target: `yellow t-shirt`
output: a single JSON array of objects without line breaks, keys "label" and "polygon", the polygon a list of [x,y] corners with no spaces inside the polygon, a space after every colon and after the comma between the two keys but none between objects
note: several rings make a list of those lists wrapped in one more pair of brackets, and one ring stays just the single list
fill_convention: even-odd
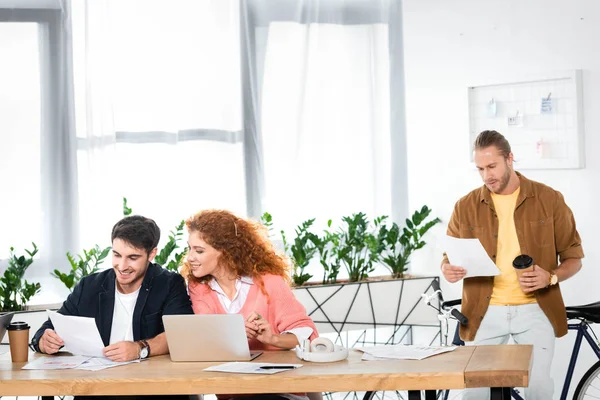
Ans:
[{"label": "yellow t-shirt", "polygon": [[497,245],[496,264],[502,273],[494,278],[494,284],[490,304],[493,305],[518,305],[536,303],[536,299],[533,293],[527,294],[523,292],[520,286],[517,275],[512,264],[515,257],[521,254],[520,247],[514,221],[514,212],[517,198],[521,189],[519,187],[516,191],[508,195],[500,195],[491,193],[497,215],[499,222]]}]

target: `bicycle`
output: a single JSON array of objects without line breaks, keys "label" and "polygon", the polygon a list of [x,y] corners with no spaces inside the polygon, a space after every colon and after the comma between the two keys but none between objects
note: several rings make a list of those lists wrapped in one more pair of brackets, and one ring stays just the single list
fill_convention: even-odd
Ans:
[{"label": "bicycle", "polygon": [[[573,374],[584,337],[598,358],[597,362],[589,368],[578,383],[572,400],[600,399],[600,342],[594,331],[590,327],[590,323],[600,323],[600,301],[586,305],[566,307],[567,321],[578,320],[578,323],[569,323],[567,329],[577,331],[577,334],[561,393],[560,400],[567,400],[568,392],[572,382]],[[422,294],[423,299],[427,305],[438,311],[438,318],[442,325],[441,341],[443,346],[448,346],[448,338],[449,320],[457,320],[459,324],[468,325],[468,318],[458,311],[455,307],[461,304],[461,299],[444,301],[438,280],[434,280],[431,285],[434,291],[432,295]],[[457,325],[452,344],[460,346],[465,344],[460,338],[458,334],[459,325]],[[519,391],[513,388],[510,393],[513,400],[524,400]],[[437,399],[448,400],[449,390],[438,392]],[[439,300],[439,308],[431,304],[431,300],[437,296]]]}]

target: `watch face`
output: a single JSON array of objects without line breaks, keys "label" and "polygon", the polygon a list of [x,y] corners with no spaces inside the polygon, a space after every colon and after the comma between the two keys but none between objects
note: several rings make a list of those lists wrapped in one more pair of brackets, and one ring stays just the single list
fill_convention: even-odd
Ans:
[{"label": "watch face", "polygon": [[551,281],[552,285],[554,285],[558,283],[558,278],[556,274],[554,274],[553,276],[552,274]]},{"label": "watch face", "polygon": [[143,359],[148,357],[148,349],[149,348],[145,347],[140,350],[140,358]]}]

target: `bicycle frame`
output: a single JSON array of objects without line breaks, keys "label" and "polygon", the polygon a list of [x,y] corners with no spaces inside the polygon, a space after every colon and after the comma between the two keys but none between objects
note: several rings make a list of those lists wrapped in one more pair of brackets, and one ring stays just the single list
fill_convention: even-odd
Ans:
[{"label": "bicycle frame", "polygon": [[582,320],[577,324],[568,324],[568,330],[577,330],[577,334],[574,345],[563,387],[560,400],[567,400],[568,391],[572,380],[573,374],[583,339],[585,337],[590,346],[594,351],[600,361],[600,348],[588,331],[589,326],[586,320]]}]

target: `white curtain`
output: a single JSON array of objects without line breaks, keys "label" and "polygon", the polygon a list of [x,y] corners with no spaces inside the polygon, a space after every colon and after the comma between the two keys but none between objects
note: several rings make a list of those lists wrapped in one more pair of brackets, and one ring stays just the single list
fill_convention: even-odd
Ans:
[{"label": "white curtain", "polygon": [[306,0],[293,2],[283,1],[274,7],[270,2],[246,1],[255,30],[251,33],[256,39],[257,90],[259,94],[264,168],[265,194],[263,208],[272,214],[278,231],[283,228],[290,236],[296,225],[309,218],[316,218],[315,231],[324,229],[329,218],[337,223],[343,216],[362,211],[371,217],[390,214],[392,210],[391,187],[390,114],[390,67],[389,22],[391,14],[389,1]]},{"label": "white curtain", "polygon": [[78,112],[79,162],[79,185],[82,246],[110,245],[110,228],[121,216],[121,197],[126,197],[134,213],[154,218],[162,229],[164,241],[168,232],[183,219],[202,208],[221,207],[244,213],[246,206],[241,123],[240,54],[239,7],[237,0],[89,0],[72,2],[76,36],[75,71]]},{"label": "white curtain", "polygon": [[[33,241],[40,249],[25,276],[30,281],[42,283],[42,292],[30,303],[43,303],[55,300],[54,279],[49,275],[52,269],[65,267],[68,263],[64,253],[76,250],[77,238],[76,222],[78,214],[74,184],[76,175],[71,52],[71,33],[68,8],[64,2],[57,0],[46,2],[31,2],[25,6],[16,1],[11,9],[0,9],[0,98],[0,184],[3,189],[0,211],[0,258],[6,258],[10,246],[14,246],[16,255],[25,255],[25,249],[31,250]],[[3,270],[7,263],[2,261],[0,266]]]},{"label": "white curtain", "polygon": [[[7,259],[12,245],[19,254],[24,254],[23,248],[31,249],[31,241],[41,246],[42,234],[42,227],[40,146],[40,111],[41,107],[40,92],[40,66],[38,46],[39,41],[37,24],[30,22],[17,23],[13,22],[0,22],[0,88],[0,146],[0,186],[2,190],[0,213],[0,259]],[[24,210],[30,210],[27,215]]]}]

